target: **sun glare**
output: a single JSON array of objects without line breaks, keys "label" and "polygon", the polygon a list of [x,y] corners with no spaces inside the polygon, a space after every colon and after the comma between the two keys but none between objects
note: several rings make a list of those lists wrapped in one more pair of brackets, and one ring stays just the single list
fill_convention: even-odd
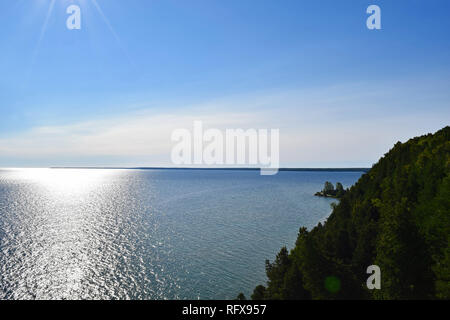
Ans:
[{"label": "sun glare", "polygon": [[36,184],[54,194],[64,195],[78,195],[87,193],[98,187],[106,177],[112,174],[112,170],[92,169],[43,169],[15,169],[13,170],[12,178],[18,181],[27,181]]},{"label": "sun glare", "polygon": [[[44,20],[31,58],[31,68],[30,73],[32,73],[33,66],[37,63],[37,56],[38,58],[42,42],[46,34],[48,27],[49,22],[51,17],[55,10],[56,3],[63,6],[77,5],[80,6],[82,11],[88,10],[88,3],[84,0],[73,1],[71,0],[46,0],[44,4],[42,1],[36,2],[39,5],[48,5]],[[120,48],[126,56],[130,63],[134,65],[134,64],[128,52],[122,42],[120,38],[114,29],[108,18],[97,1],[98,0],[91,0],[90,2],[101,19],[102,20]]]}]

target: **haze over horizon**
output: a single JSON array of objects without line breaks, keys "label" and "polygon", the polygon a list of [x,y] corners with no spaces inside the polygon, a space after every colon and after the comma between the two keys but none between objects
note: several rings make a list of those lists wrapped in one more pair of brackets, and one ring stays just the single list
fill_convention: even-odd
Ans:
[{"label": "haze over horizon", "polygon": [[[275,128],[280,129],[280,166],[306,168],[370,167],[398,141],[437,131],[450,123],[450,49],[446,34],[450,27],[449,1],[372,1],[382,9],[382,30],[367,30],[366,25],[368,1],[285,1],[283,7],[275,0],[253,2],[196,0],[185,2],[167,1],[43,0],[31,1],[0,2],[0,71],[3,76],[0,81],[0,167],[103,166],[133,167],[174,166],[170,161],[171,132],[178,128],[191,129],[194,121],[200,120],[209,128]],[[81,7],[81,30],[68,30],[66,9],[72,3]]]}]

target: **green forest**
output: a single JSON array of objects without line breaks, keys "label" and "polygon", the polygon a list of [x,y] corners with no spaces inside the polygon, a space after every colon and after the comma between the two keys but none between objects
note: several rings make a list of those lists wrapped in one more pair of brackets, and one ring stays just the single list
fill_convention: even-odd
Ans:
[{"label": "green forest", "polygon": [[[305,299],[450,299],[450,250],[449,246],[450,222],[450,126],[435,133],[412,139],[405,143],[398,143],[386,154],[343,195],[325,224],[320,224],[311,230],[301,227],[294,248],[289,251],[284,246],[272,262],[266,261],[267,284],[256,286],[251,298],[255,300],[272,299],[294,300]],[[381,289],[368,289],[366,283],[369,276],[366,269],[372,265],[380,266],[381,273]]]}]

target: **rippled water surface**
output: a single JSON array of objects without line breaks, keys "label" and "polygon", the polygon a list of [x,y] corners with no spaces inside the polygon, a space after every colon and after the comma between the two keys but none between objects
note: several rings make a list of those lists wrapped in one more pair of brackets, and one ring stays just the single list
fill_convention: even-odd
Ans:
[{"label": "rippled water surface", "polygon": [[5,169],[0,171],[0,299],[232,299],[241,291],[249,295],[255,285],[265,282],[264,259],[272,259],[283,245],[293,246],[300,225],[311,228],[330,213],[330,204],[333,200],[314,197],[314,192],[320,190],[326,180],[350,186],[360,177],[361,173],[351,172],[281,172],[275,176],[260,176],[258,171],[231,171],[159,170]]}]

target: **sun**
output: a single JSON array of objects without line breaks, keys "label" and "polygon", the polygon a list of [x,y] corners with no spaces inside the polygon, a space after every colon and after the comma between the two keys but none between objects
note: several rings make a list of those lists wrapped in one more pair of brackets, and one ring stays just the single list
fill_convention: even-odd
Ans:
[{"label": "sun", "polygon": [[123,45],[120,38],[114,29],[110,21],[104,12],[97,0],[39,0],[35,2],[39,5],[48,5],[46,12],[45,19],[44,19],[32,57],[31,68],[32,68],[36,61],[37,56],[38,56],[42,41],[44,38],[48,27],[49,21],[51,17],[55,10],[54,10],[56,3],[67,8],[73,5],[76,5],[80,7],[81,12],[91,9],[88,7],[93,7],[110,32],[120,48],[127,57],[130,62],[134,65],[134,64],[127,50]]}]

